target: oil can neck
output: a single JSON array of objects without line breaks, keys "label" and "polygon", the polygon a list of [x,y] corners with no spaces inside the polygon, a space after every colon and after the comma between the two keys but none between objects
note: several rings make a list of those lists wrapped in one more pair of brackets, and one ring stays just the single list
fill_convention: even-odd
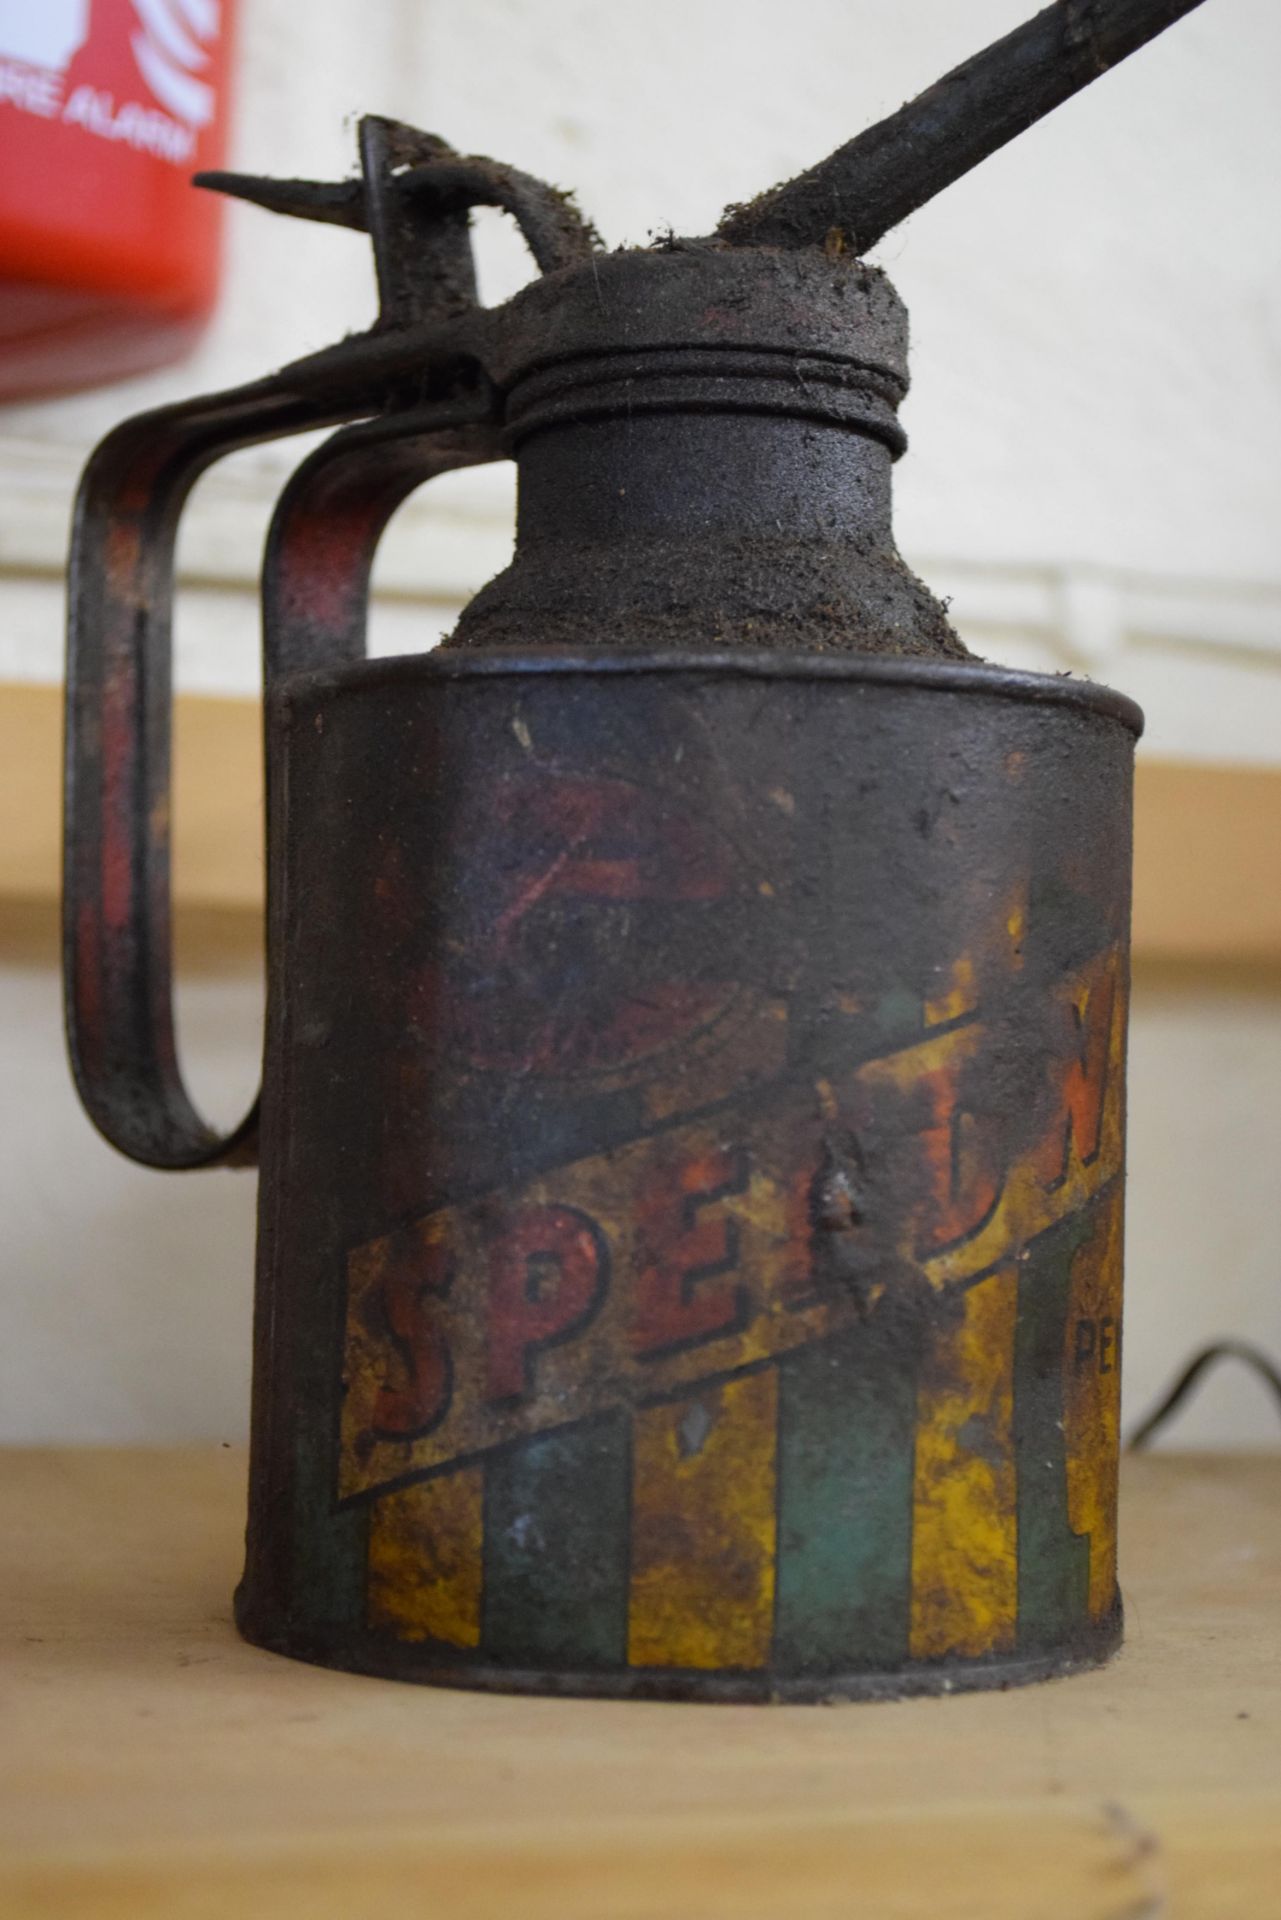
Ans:
[{"label": "oil can neck", "polygon": [[842,538],[857,529],[889,539],[889,465],[906,447],[896,412],[907,386],[905,310],[884,277],[855,263],[691,247],[609,257],[566,276],[552,305],[541,282],[517,300],[505,399],[506,438],[520,465],[520,544],[558,539]]},{"label": "oil can neck", "polygon": [[507,433],[520,467],[519,543],[569,537],[578,539],[841,538],[856,530],[889,539],[890,464],[906,444],[895,413],[902,386],[892,376],[846,357],[703,345],[584,355],[536,371],[517,383],[507,399]]},{"label": "oil can neck", "polygon": [[504,433],[520,468],[516,561],[468,607],[449,645],[773,646],[803,649],[956,655],[963,652],[940,609],[898,559],[890,522],[891,464],[905,447],[896,409],[906,390],[906,313],[888,280],[859,262],[824,256],[681,246],[647,253],[608,256],[537,282],[492,319],[490,367],[504,399]]}]

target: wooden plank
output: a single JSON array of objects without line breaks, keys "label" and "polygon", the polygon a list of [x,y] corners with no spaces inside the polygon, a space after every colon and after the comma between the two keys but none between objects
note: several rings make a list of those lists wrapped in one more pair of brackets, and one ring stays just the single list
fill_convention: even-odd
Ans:
[{"label": "wooden plank", "polygon": [[1131,1632],[1121,1657],[1100,1673],[1007,1693],[845,1708],[720,1707],[512,1698],[430,1690],[317,1670],[245,1647],[229,1622],[243,1517],[244,1458],[233,1451],[31,1451],[9,1453],[0,1467],[0,1658],[6,1736],[0,1746],[0,1912],[19,1920],[356,1920],[423,1909],[456,1920],[518,1911],[522,1920],[779,1920],[844,1920],[854,1910],[882,1920],[1105,1920],[1169,1912],[1187,1920],[1255,1920],[1274,1911],[1281,1878],[1281,1668],[1276,1597],[1281,1588],[1281,1458],[1158,1456],[1126,1463],[1120,1535]]},{"label": "wooden plank", "polygon": [[[175,701],[174,760],[174,818],[176,896],[197,908],[260,912],[263,866],[261,815],[262,789],[260,726],[256,704],[244,699],[191,696]],[[0,683],[0,899],[35,901],[55,899],[59,884],[61,820],[62,690],[49,686]]]},{"label": "wooden plank", "polygon": [[1140,760],[1136,791],[1134,927],[1136,956],[1145,961],[1269,966],[1281,960],[1281,768],[1205,766]]},{"label": "wooden plank", "polygon": [[[1135,958],[1142,964],[1276,971],[1281,965],[1281,768],[1207,766],[1140,759],[1136,792]],[[180,907],[241,921],[243,946],[261,913],[262,886],[260,745],[257,704],[243,699],[186,696],[176,700],[175,806],[176,894]],[[54,687],[0,683],[0,910],[17,902],[49,904],[57,896],[60,828],[61,694]],[[6,946],[4,915],[0,911],[0,945]]]},{"label": "wooden plank", "polygon": [[[462,1920],[493,1920],[507,1912],[524,1920],[838,1920],[859,1914],[883,1920],[1144,1920],[1165,1914],[1163,1869],[1145,1855],[1149,1834],[1136,1822],[1076,1803],[1027,1820],[1014,1832],[999,1814],[962,1811],[929,1826],[915,1819],[804,1823],[790,1828],[768,1820],[751,1831],[717,1822],[703,1835],[640,1834],[635,1824],[567,1830],[552,1816],[539,1831],[516,1833],[479,1827],[451,1843],[431,1845],[407,1830],[362,1844],[324,1843],[300,1853],[263,1846],[221,1848],[174,1860],[162,1855],[0,1874],[10,1920],[250,1920],[379,1920],[399,1912]],[[1189,1918],[1259,1920],[1266,1907],[1239,1905],[1179,1909]],[[958,1893],[955,1875],[958,1862],[966,1862],[969,1890]]]}]

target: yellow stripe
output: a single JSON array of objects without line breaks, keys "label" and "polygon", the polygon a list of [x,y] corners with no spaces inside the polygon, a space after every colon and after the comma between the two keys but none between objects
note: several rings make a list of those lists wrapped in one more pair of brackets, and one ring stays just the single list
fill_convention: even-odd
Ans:
[{"label": "yellow stripe", "polygon": [[952,1654],[973,1656],[1013,1648],[1017,1609],[1017,1534],[1016,1479],[1013,1452],[1013,1373],[1018,1274],[1011,1266],[969,1290],[958,1304],[959,1320],[939,1331],[924,1362],[920,1384],[913,1501],[912,1597],[910,1647],[912,1658],[927,1659]]},{"label": "yellow stripe", "polygon": [[1074,1532],[1090,1538],[1089,1611],[1095,1619],[1109,1612],[1115,1602],[1117,1559],[1117,1481],[1119,1446],[1123,1207],[1119,1181],[1090,1236],[1073,1260],[1063,1362],[1066,1469],[1069,1522]]},{"label": "yellow stripe", "polygon": [[945,990],[924,1002],[924,1020],[927,1027],[957,1019],[978,1006],[978,994],[974,956],[968,952],[963,952],[952,966]]},{"label": "yellow stripe", "polygon": [[640,1412],[635,1420],[629,1654],[631,1665],[709,1669],[761,1667],[770,1657],[774,1597],[777,1373],[771,1367],[690,1398]]},{"label": "yellow stripe", "polygon": [[372,1509],[369,1537],[367,1603],[369,1625],[390,1630],[403,1640],[437,1639],[461,1648],[479,1645],[483,1541],[483,1469],[473,1465],[383,1496]]}]

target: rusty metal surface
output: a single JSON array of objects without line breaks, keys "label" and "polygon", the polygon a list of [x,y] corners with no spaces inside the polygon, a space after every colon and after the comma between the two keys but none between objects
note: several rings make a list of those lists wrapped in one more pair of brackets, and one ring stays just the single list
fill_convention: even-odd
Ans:
[{"label": "rusty metal surface", "polygon": [[[208,180],[271,209],[367,232],[377,265],[380,313],[372,328],[250,385],[124,423],[93,456],[76,511],[70,591],[65,918],[68,1034],[78,1087],[95,1124],[123,1151],[162,1168],[252,1164],[262,1143],[251,1516],[240,1622],[262,1644],[341,1666],[461,1684],[716,1699],[857,1697],[1017,1683],[1101,1659],[1118,1639],[1115,1504],[1132,707],[1116,694],[975,664],[894,547],[889,488],[907,379],[907,318],[891,285],[856,248],[1187,7],[1176,0],[1066,0],[802,180],[737,212],[718,236],[608,254],[563,193],[398,122],[363,120],[358,182]],[[183,1086],[170,1007],[168,776],[173,538],[190,485],[224,451],[330,423],[340,427],[285,487],[263,571],[268,859],[268,1036],[262,1105],[226,1136],[206,1124]],[[507,456],[521,468],[517,553],[431,660],[363,661],[369,569],[388,516],[432,475]],[[479,306],[466,223],[473,204],[512,212],[540,275],[500,309]],[[814,227],[815,180],[841,216]]]},{"label": "rusty metal surface", "polygon": [[[363,655],[368,572],[386,519],[410,490],[436,472],[499,457],[492,391],[477,367],[448,347],[424,364],[421,338],[440,324],[436,307],[409,325],[393,260],[408,244],[381,228],[374,234],[384,314],[371,333],[245,387],[140,415],[112,431],[91,457],[77,497],[69,568],[63,922],[66,1017],[71,1066],[85,1108],[105,1136],[133,1158],[167,1169],[255,1163],[258,1105],[225,1136],[205,1122],[186,1089],[177,1055],[172,1012],[169,801],[173,554],[181,512],[196,480],[214,461],[241,447],[362,416],[372,416],[303,465],[272,526],[263,658],[266,688],[286,673]],[[451,211],[421,231],[412,274],[456,288],[460,268],[458,216]],[[371,190],[415,138],[443,144],[373,119],[362,124],[362,153]]]},{"label": "rusty metal surface", "polygon": [[1114,1533],[1132,707],[1097,691],[974,667],[751,655],[501,658],[493,653],[374,663],[294,680],[274,697],[270,727],[283,782],[276,823],[264,1161],[261,1348],[244,1631],[281,1650],[408,1677],[676,1697],[799,1699],[1010,1683],[1101,1657],[1119,1632]]},{"label": "rusty metal surface", "polygon": [[812,651],[966,657],[941,608],[897,554],[890,522],[891,468],[906,445],[896,412],[907,386],[907,322],[902,304],[884,275],[854,259],[829,260],[820,252],[777,259],[680,246],[656,253],[625,253],[540,281],[495,319],[490,373],[504,393],[504,437],[519,467],[517,546],[513,564],[470,603],[446,645],[488,648],[538,644],[609,650],[621,640],[642,647],[774,647]]}]

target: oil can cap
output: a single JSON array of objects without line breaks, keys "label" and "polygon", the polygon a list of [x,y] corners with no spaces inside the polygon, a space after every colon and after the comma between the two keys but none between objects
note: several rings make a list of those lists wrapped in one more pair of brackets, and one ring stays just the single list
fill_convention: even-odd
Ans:
[{"label": "oil can cap", "polygon": [[504,389],[541,367],[586,356],[718,348],[842,362],[874,373],[901,398],[907,387],[908,322],[906,308],[885,274],[855,257],[821,250],[737,249],[716,243],[676,241],[656,248],[600,254],[536,280],[502,307],[487,314],[488,371]]}]

